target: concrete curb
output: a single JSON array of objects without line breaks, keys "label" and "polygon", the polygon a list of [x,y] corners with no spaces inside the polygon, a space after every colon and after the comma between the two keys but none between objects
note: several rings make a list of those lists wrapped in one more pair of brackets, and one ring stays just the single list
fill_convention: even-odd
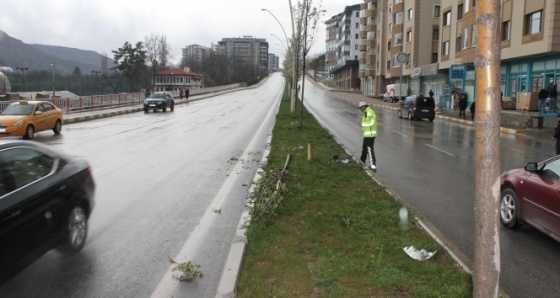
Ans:
[{"label": "concrete curb", "polygon": [[[249,202],[244,209],[237,227],[236,233],[233,238],[224,269],[218,286],[218,290],[215,296],[217,298],[231,298],[236,296],[238,280],[243,263],[247,244],[246,229],[247,224],[250,222],[250,208],[252,207]],[[254,192],[254,188],[256,184],[261,178],[262,168],[266,163],[270,152],[270,146],[272,138],[271,134],[267,139],[267,147],[260,162],[260,166],[255,175],[253,181],[254,182],[249,189],[249,198]]]}]

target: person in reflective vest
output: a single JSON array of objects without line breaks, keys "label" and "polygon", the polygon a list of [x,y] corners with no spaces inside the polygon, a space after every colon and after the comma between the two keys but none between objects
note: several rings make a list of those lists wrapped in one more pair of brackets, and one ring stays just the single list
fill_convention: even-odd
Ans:
[{"label": "person in reflective vest", "polygon": [[363,112],[361,126],[363,134],[363,140],[362,151],[360,159],[366,166],[369,162],[369,168],[374,171],[376,171],[376,160],[374,150],[374,145],[375,139],[377,135],[377,126],[376,115],[373,109],[364,102],[360,102],[358,105],[359,109]]}]

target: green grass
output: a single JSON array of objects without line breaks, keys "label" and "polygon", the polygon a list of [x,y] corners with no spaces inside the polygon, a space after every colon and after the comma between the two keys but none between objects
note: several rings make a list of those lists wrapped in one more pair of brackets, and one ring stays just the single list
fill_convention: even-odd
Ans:
[{"label": "green grass", "polygon": [[[406,226],[401,226],[398,213],[403,204],[388,194],[383,187],[375,183],[358,163],[352,162],[347,164],[330,162],[334,155],[343,156],[347,154],[328,132],[321,127],[311,115],[304,111],[303,124],[300,128],[300,112],[290,113],[290,98],[285,92],[273,131],[272,146],[265,172],[265,178],[278,178],[289,153],[291,160],[283,179],[282,192],[275,197],[270,190],[266,197],[274,202],[267,205],[269,209],[247,227],[248,246],[238,286],[238,297],[472,297],[472,277],[460,269],[444,249],[414,224],[414,212],[409,209],[409,220]],[[431,259],[423,262],[411,259],[402,249],[409,245],[437,252]],[[308,160],[307,147],[311,143],[312,158]],[[271,185],[277,186],[271,179],[261,179]],[[254,198],[256,206],[260,199]]]}]

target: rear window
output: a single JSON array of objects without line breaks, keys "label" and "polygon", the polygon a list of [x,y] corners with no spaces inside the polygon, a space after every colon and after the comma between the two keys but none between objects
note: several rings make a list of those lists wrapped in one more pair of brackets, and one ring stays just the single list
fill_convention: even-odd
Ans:
[{"label": "rear window", "polygon": [[417,99],[417,106],[422,107],[435,107],[435,100],[432,98],[428,97],[425,97]]}]

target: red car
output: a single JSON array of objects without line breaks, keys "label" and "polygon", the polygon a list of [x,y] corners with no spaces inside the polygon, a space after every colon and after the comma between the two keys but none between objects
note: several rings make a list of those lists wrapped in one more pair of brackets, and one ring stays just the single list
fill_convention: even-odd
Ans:
[{"label": "red car", "polygon": [[510,170],[503,173],[501,179],[500,217],[502,224],[508,228],[513,229],[520,227],[523,223],[527,223],[547,234],[558,241],[560,241],[560,156],[556,156],[539,163],[532,162],[527,163],[524,168]]}]

